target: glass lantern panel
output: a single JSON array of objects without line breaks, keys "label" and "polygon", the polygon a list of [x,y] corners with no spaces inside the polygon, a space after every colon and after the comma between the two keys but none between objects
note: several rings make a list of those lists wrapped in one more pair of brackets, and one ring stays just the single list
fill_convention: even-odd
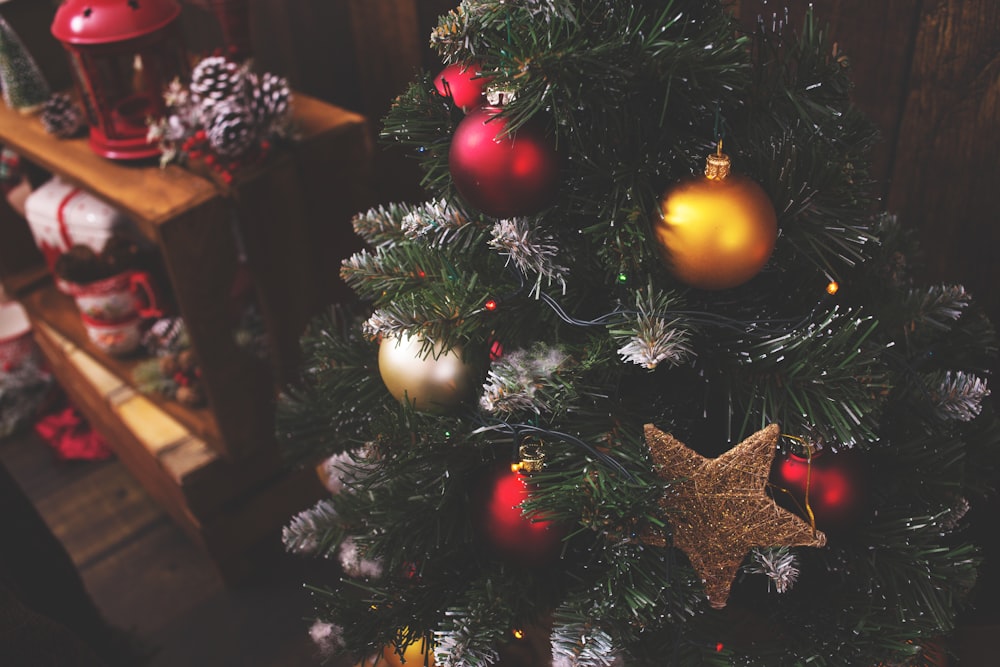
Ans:
[{"label": "glass lantern panel", "polygon": [[94,86],[103,96],[103,100],[98,101],[104,113],[105,120],[104,129],[108,138],[126,138],[145,135],[147,131],[146,118],[154,113],[159,106],[158,101],[159,92],[149,90],[146,84],[142,58],[138,54],[129,52],[120,54],[104,54],[93,57]]},{"label": "glass lantern panel", "polygon": [[80,54],[76,52],[70,52],[70,61],[75,82],[79,97],[83,104],[87,117],[88,122],[90,126],[100,126],[101,119],[94,105],[99,105],[99,100],[94,99],[93,92],[90,87],[88,78],[84,64],[81,60]]}]

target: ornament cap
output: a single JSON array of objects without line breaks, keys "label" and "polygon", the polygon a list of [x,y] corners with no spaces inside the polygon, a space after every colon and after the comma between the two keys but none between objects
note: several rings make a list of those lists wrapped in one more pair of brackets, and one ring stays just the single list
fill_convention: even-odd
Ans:
[{"label": "ornament cap", "polygon": [[545,456],[540,442],[525,442],[519,446],[519,458],[520,460],[518,468],[521,472],[528,473],[533,473],[541,471],[544,467]]},{"label": "ornament cap", "polygon": [[722,140],[720,139],[717,145],[717,150],[715,154],[708,155],[706,159],[705,172],[705,176],[711,180],[724,180],[730,174],[731,168],[731,160],[728,155],[722,153]]}]

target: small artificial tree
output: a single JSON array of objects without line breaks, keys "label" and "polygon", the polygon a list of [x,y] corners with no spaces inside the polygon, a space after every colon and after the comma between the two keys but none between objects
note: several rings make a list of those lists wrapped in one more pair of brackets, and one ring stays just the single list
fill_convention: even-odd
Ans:
[{"label": "small artificial tree", "polygon": [[[748,35],[716,1],[466,0],[440,20],[430,39],[445,63],[462,67],[447,85],[423,75],[398,98],[385,121],[384,135],[414,149],[431,201],[378,207],[354,219],[369,248],[344,262],[341,274],[371,308],[361,315],[321,317],[303,339],[305,371],[280,402],[278,435],[306,457],[326,456],[332,496],[292,520],[283,535],[288,550],[340,558],[344,575],[333,585],[315,587],[320,635],[356,659],[426,640],[437,666],[483,667],[524,651],[522,633],[546,638],[531,661],[559,665],[813,665],[931,664],[929,643],[952,629],[980,559],[958,530],[967,507],[986,494],[1000,435],[983,378],[996,347],[993,329],[960,285],[920,285],[914,276],[918,250],[903,226],[874,210],[866,166],[874,128],[849,102],[849,65],[809,15],[801,32],[763,22]],[[457,105],[458,86],[484,85],[492,100]]]},{"label": "small artificial tree", "polygon": [[0,16],[0,85],[3,91],[3,98],[6,105],[23,113],[30,113],[40,108],[50,98],[51,90],[39,67],[15,31],[4,19]]}]

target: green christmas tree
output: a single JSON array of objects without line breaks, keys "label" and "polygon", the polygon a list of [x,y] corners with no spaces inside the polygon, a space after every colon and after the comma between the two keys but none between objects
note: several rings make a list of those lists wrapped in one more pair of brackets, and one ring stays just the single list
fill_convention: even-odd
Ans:
[{"label": "green christmas tree", "polygon": [[[384,136],[411,147],[424,170],[429,202],[378,207],[354,219],[369,248],[343,262],[342,275],[367,305],[360,312],[320,318],[303,339],[305,370],[279,406],[279,436],[308,460],[325,459],[332,496],[290,521],[283,538],[289,551],[340,558],[329,582],[315,582],[319,639],[355,660],[425,642],[438,666],[477,667],[494,664],[848,666],[930,663],[928,644],[952,629],[979,567],[978,551],[959,532],[966,509],[988,492],[1000,431],[987,403],[986,369],[996,347],[993,329],[961,286],[918,284],[914,240],[890,215],[875,215],[866,165],[874,128],[849,102],[849,69],[810,14],[800,31],[763,22],[751,33],[741,32],[718,1],[467,0],[441,19],[430,40],[447,65],[445,83],[425,74],[397,99],[385,122]],[[466,103],[467,87],[485,84],[491,101]]]},{"label": "green christmas tree", "polygon": [[51,94],[50,88],[37,64],[17,34],[4,19],[0,16],[0,86],[3,92],[3,98],[8,107],[27,113],[34,111],[47,101]]}]

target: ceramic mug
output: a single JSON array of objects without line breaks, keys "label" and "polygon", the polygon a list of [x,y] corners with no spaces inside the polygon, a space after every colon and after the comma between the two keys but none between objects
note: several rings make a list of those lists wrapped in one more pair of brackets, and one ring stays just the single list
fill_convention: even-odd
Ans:
[{"label": "ceramic mug", "polygon": [[67,292],[73,296],[82,317],[92,322],[100,324],[115,324],[137,318],[158,317],[162,315],[157,305],[158,301],[148,273],[141,271],[127,271],[90,283],[67,283]]},{"label": "ceramic mug", "polygon": [[131,318],[121,321],[111,323],[103,322],[89,318],[85,315],[81,316],[84,326],[89,338],[94,345],[103,351],[114,356],[123,356],[134,352],[140,345],[142,338],[142,318],[136,313]]}]

